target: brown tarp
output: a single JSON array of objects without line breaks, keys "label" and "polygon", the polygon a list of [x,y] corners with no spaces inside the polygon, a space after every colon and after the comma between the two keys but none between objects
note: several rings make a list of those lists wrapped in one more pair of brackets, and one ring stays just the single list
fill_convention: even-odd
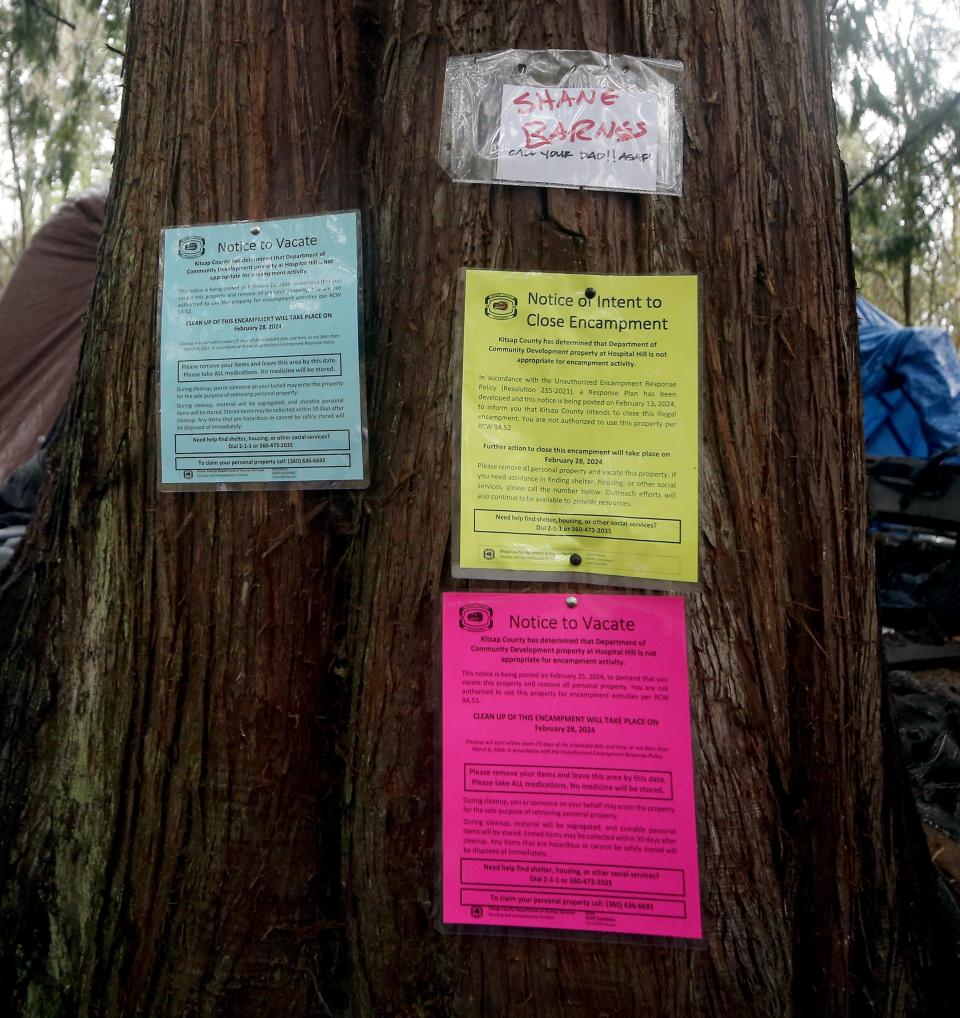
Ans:
[{"label": "brown tarp", "polygon": [[76,369],[84,319],[89,304],[95,271],[97,248],[104,220],[104,192],[92,191],[64,202],[44,225],[39,228],[20,259],[5,289],[0,294],[0,483],[16,468],[38,451],[40,439],[48,433],[63,406]]}]

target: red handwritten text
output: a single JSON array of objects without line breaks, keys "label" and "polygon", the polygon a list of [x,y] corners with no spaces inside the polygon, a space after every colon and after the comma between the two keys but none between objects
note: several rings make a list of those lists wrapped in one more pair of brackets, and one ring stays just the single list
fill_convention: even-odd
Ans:
[{"label": "red handwritten text", "polygon": [[538,120],[530,121],[521,125],[525,136],[524,147],[530,149],[543,147],[558,141],[567,143],[588,142],[605,139],[616,142],[626,142],[644,137],[647,133],[647,125],[641,121],[632,122],[622,121],[597,122],[591,119],[581,119],[574,122],[569,128],[559,121],[546,122]]},{"label": "red handwritten text", "polygon": [[546,89],[533,92],[523,92],[512,100],[520,115],[527,115],[537,112],[576,108],[593,105],[598,102],[606,107],[612,105],[621,97],[618,92],[611,90],[581,89],[576,91],[564,89],[559,91]]}]

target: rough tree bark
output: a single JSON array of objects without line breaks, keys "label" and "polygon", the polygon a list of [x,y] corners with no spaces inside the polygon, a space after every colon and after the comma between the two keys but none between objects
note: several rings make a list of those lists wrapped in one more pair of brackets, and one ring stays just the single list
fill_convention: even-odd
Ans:
[{"label": "rough tree bark", "polygon": [[[57,470],[28,551],[4,589],[0,705],[0,977],[12,1013],[55,1016],[298,1015],[898,1015],[926,1006],[920,974],[930,955],[923,925],[931,887],[903,871],[912,833],[884,773],[888,758],[865,516],[851,280],[822,5],[781,0],[675,0],[654,4],[348,0],[143,0],[133,5],[117,165],[95,301]],[[436,932],[435,623],[439,593],[449,582],[453,303],[459,266],[702,274],[705,357],[702,594],[689,599],[706,941],[703,950],[488,936],[456,938]],[[166,225],[353,208],[363,209],[373,488],[366,495],[157,494],[152,371],[159,229]],[[435,165],[443,65],[448,54],[518,46],[578,47],[680,58],[687,64],[685,194],[681,200],[450,184]]]}]

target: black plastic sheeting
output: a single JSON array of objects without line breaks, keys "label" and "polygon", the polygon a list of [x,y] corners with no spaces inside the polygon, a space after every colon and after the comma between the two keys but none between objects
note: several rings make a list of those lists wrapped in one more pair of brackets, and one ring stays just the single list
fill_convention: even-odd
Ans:
[{"label": "black plastic sheeting", "polygon": [[877,582],[881,624],[918,643],[940,645],[960,634],[960,558],[955,547],[947,547],[910,538],[903,539],[890,535],[877,535]]},{"label": "black plastic sheeting", "polygon": [[906,671],[890,671],[889,680],[901,746],[921,820],[960,843],[960,673],[957,685],[921,681],[914,673]]},{"label": "black plastic sheeting", "polygon": [[45,451],[41,451],[17,469],[0,489],[0,571],[9,563],[20,544],[37,504],[40,490],[47,473],[44,463]]}]

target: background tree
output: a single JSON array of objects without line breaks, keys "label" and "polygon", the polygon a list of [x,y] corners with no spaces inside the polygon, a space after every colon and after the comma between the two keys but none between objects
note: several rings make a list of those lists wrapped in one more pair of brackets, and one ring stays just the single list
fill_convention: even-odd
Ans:
[{"label": "background tree", "polygon": [[850,200],[853,244],[859,287],[866,297],[906,324],[944,325],[960,337],[960,251],[955,242],[960,174],[960,92],[956,91],[958,49],[960,45],[960,9],[954,2],[930,6],[918,0],[894,4],[861,1],[838,5],[833,13],[834,35],[839,64],[838,94],[841,119],[840,140],[852,188]]},{"label": "background tree", "polygon": [[[889,764],[866,521],[852,287],[823,9],[786,0],[672,0],[654,5],[273,0],[141,0],[132,8],[124,105],[98,285],[54,480],[0,604],[0,988],[10,1013],[50,1016],[325,1014],[382,1015],[893,1015],[937,1012],[929,861]],[[702,949],[437,932],[436,617],[449,566],[453,322],[456,272],[463,266],[600,272],[700,272],[705,345],[702,592],[688,599],[706,935]],[[157,494],[154,353],[158,242],[162,226],[351,208],[363,208],[373,487],[365,495],[264,493]],[[568,46],[679,58],[685,62],[686,164],[683,199],[451,184],[436,165],[442,75],[446,55],[514,46]]]},{"label": "background tree", "polygon": [[108,177],[119,102],[119,74],[127,4],[122,0],[0,0],[0,168],[4,182],[0,192],[0,280],[1,286],[35,230],[69,192],[82,190]]}]

